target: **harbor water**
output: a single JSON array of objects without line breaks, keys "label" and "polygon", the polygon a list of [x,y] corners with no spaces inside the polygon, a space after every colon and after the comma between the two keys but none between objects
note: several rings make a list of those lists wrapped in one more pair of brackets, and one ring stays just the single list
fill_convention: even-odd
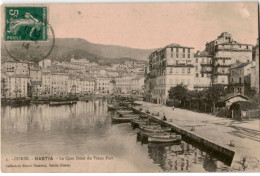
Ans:
[{"label": "harbor water", "polygon": [[124,171],[129,172],[216,172],[223,172],[230,171],[230,167],[223,162],[217,159],[208,152],[197,147],[187,141],[177,145],[152,144],[143,141],[137,133],[140,130],[131,128],[130,123],[114,124],[111,121],[111,116],[114,112],[107,112],[107,100],[97,100],[88,102],[80,101],[72,105],[50,106],[47,104],[15,107],[7,106],[1,107],[2,137],[2,154],[20,156],[33,155],[37,156],[68,155],[82,155],[109,156],[115,158],[113,165],[120,165],[120,161],[127,161],[130,167]]}]

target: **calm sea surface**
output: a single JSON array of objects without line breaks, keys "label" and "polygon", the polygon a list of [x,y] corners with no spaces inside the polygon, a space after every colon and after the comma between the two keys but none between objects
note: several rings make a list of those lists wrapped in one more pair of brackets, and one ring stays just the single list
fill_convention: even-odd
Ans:
[{"label": "calm sea surface", "polygon": [[229,167],[206,152],[199,149],[183,141],[180,145],[152,145],[142,141],[137,134],[138,129],[133,129],[129,123],[121,124],[111,124],[111,118],[112,112],[108,112],[106,100],[99,100],[87,102],[79,101],[78,103],[70,106],[69,105],[48,107],[50,105],[33,105],[18,107],[11,107],[9,106],[1,107],[2,133],[2,154],[8,154],[25,156],[28,155],[42,156],[61,155],[106,155],[115,157],[119,160],[126,161],[134,166],[134,171],[147,172],[181,172],[222,171],[230,171]]}]

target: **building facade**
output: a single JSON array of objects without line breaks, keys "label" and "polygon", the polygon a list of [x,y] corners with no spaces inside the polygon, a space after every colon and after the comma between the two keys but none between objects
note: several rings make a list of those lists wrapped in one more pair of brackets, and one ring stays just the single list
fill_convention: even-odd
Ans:
[{"label": "building facade", "polygon": [[212,71],[212,84],[218,84],[226,86],[228,85],[229,77],[229,70],[232,64],[240,62],[240,63],[247,62],[251,62],[252,60],[252,49],[253,49],[252,45],[248,44],[243,44],[233,40],[232,35],[226,32],[223,32],[218,38],[206,44],[206,47],[205,51],[207,51],[212,57],[213,70]]},{"label": "building facade", "polygon": [[194,87],[194,89],[199,90],[200,90],[211,87],[212,81],[211,83],[212,78],[212,56],[210,56],[208,52],[204,51],[202,52],[198,51],[194,56],[195,62],[194,61],[195,70]]},{"label": "building facade", "polygon": [[30,79],[28,75],[10,75],[12,76],[8,76],[6,80],[5,95],[6,98],[21,98],[28,97],[29,93],[30,81]]},{"label": "building facade", "polygon": [[151,98],[158,103],[162,104],[166,104],[168,97],[168,92],[171,87],[174,87],[179,84],[185,84],[189,90],[194,90],[194,47],[189,47],[183,46],[174,43],[166,46],[163,48],[157,50],[150,54],[149,59],[149,81],[148,83],[151,94]]},{"label": "building facade", "polygon": [[230,72],[230,85],[229,83],[231,93],[240,94],[246,95],[250,93],[251,87],[250,89],[251,75],[251,63],[245,62],[247,63],[239,63],[231,65]]},{"label": "building facade", "polygon": [[111,84],[111,79],[107,77],[98,77],[96,80],[96,91],[97,93],[106,94],[112,93],[111,91],[113,90],[112,83]]},{"label": "building facade", "polygon": [[253,61],[251,69],[251,89],[252,89],[256,91],[256,93],[259,93],[259,84],[260,86],[259,77],[260,77],[259,70],[259,37],[257,40],[257,43],[254,49],[253,56]]}]

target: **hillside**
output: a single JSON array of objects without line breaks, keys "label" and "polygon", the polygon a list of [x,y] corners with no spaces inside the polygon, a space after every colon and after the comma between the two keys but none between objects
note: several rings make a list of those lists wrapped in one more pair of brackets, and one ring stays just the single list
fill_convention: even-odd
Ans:
[{"label": "hillside", "polygon": [[[155,49],[138,49],[113,45],[94,44],[83,39],[73,38],[55,38],[55,44],[51,54],[47,57],[53,60],[63,61],[69,61],[71,57],[74,57],[75,59],[86,58],[91,62],[96,62],[102,65],[105,65],[113,63],[119,63],[125,61],[137,61],[142,63],[146,63],[148,55]],[[2,46],[2,56],[4,57],[9,56],[5,50]],[[49,48],[41,46],[42,51]],[[25,58],[24,60],[29,60]],[[21,56],[23,55],[21,52]],[[19,46],[14,46],[17,47]]]},{"label": "hillside", "polygon": [[55,46],[65,48],[70,48],[74,50],[77,49],[81,49],[87,51],[92,54],[100,56],[104,58],[120,58],[124,57],[131,58],[138,60],[146,60],[147,56],[155,49],[139,49],[114,45],[95,44],[87,41],[87,40],[76,38],[57,38],[55,42]]}]

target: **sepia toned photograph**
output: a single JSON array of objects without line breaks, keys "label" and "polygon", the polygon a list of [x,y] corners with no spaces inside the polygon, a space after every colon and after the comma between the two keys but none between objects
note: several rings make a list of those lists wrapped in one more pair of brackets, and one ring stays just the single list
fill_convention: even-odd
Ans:
[{"label": "sepia toned photograph", "polygon": [[260,130],[259,57],[259,1],[221,2],[181,2],[131,3],[33,4],[2,4],[1,10],[1,172],[6,173],[173,173],[236,172],[241,173],[260,172]]}]

